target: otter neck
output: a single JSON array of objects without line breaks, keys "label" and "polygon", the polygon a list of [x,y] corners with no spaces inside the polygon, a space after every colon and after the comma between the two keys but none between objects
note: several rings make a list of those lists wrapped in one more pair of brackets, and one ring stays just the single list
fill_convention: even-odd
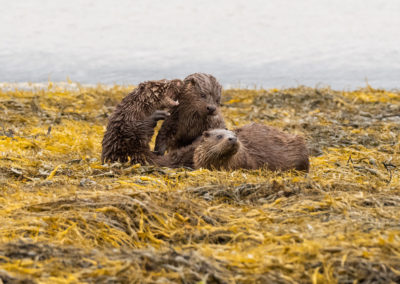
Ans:
[{"label": "otter neck", "polygon": [[207,120],[207,116],[195,110],[191,110],[192,106],[183,104],[179,106],[180,110],[178,114],[179,120],[183,122],[178,125],[178,129],[176,137],[178,141],[179,141],[185,145],[192,143],[194,139],[195,139],[203,133],[203,131],[208,130]]}]

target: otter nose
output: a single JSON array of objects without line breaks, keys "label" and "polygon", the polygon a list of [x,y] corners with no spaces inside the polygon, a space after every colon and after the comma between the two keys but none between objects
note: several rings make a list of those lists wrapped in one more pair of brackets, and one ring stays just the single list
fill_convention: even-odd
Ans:
[{"label": "otter nose", "polygon": [[216,110],[216,107],[212,106],[208,105],[210,106],[207,106],[207,108],[208,114],[212,115]]},{"label": "otter nose", "polygon": [[233,144],[237,142],[237,138],[235,137],[230,137],[229,136],[228,141]]}]

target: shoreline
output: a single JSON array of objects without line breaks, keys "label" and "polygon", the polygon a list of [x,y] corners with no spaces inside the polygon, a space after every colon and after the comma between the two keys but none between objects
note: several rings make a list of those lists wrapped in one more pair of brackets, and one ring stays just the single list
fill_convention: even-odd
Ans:
[{"label": "shoreline", "polygon": [[[69,80],[65,81],[32,82],[0,82],[0,91],[5,91],[24,90],[28,91],[39,90],[44,90],[52,88],[59,88],[71,91],[75,91],[81,88],[96,88],[100,87],[106,89],[110,89],[117,86],[123,88],[134,88],[138,85],[132,84],[115,83],[113,84],[104,84],[100,82],[92,84],[93,83],[81,83]],[[224,90],[253,90],[257,91],[264,90],[280,90],[295,89],[303,87],[315,89],[331,89],[332,91],[345,92],[352,92],[367,89],[379,90],[391,92],[400,92],[400,86],[393,88],[386,88],[376,87],[365,81],[365,85],[355,88],[333,88],[327,84],[316,84],[315,86],[311,86],[303,84],[299,84],[290,86],[282,86],[266,88],[262,86],[251,85],[247,86],[240,86],[240,84],[222,84]]]}]

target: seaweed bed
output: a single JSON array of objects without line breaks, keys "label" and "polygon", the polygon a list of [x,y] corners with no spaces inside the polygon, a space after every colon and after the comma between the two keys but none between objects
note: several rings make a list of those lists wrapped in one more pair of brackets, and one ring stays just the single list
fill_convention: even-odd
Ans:
[{"label": "seaweed bed", "polygon": [[115,105],[133,88],[126,86],[67,87],[49,83],[48,87],[24,89],[3,85],[0,93],[0,283],[74,283],[81,282],[215,283],[400,283],[400,156],[400,91],[375,90],[370,87],[350,92],[302,87],[282,90],[224,90],[222,107],[229,129],[257,120],[292,133],[304,133],[311,152],[311,170],[307,175],[295,172],[276,173],[263,170],[217,171],[163,168],[124,164],[100,165],[101,138],[108,118]]}]

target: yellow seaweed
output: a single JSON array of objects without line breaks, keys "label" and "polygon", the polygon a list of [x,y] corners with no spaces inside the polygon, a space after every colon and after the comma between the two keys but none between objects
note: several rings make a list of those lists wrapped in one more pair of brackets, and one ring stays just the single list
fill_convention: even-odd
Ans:
[{"label": "yellow seaweed", "polygon": [[40,283],[133,282],[192,283],[286,283],[399,282],[400,272],[400,180],[399,176],[400,158],[400,92],[379,90],[370,87],[350,92],[335,91],[328,88],[315,89],[302,86],[290,89],[252,90],[230,89],[223,92],[222,110],[229,129],[257,121],[280,128],[287,132],[304,134],[310,149],[311,171],[307,174],[292,171],[283,173],[258,170],[219,171],[159,168],[151,166],[114,163],[105,165],[100,164],[101,141],[109,115],[122,98],[131,91],[132,86],[103,86],[87,87],[70,82],[71,88],[49,82],[47,88],[18,89],[9,85],[0,90],[0,279],[4,282],[31,280]]}]

